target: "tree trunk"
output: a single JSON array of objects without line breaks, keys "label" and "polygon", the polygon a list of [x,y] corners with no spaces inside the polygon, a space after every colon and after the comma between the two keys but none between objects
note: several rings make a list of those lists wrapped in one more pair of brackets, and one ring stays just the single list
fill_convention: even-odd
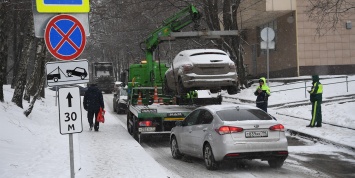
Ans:
[{"label": "tree trunk", "polygon": [[7,62],[8,52],[7,33],[8,35],[7,29],[8,31],[7,24],[6,15],[9,10],[9,3],[7,2],[2,2],[4,3],[0,3],[0,102],[4,102],[3,85],[6,82],[4,82]]},{"label": "tree trunk", "polygon": [[31,17],[31,20],[25,21],[24,24],[26,32],[24,36],[24,43],[23,47],[21,51],[23,57],[21,58],[20,59],[19,69],[18,71],[17,80],[14,85],[15,89],[14,94],[12,100],[16,105],[22,108],[23,108],[22,102],[22,98],[24,91],[26,82],[27,74],[27,66],[30,56],[30,51],[32,47],[33,44],[32,27],[33,22]]},{"label": "tree trunk", "polygon": [[46,75],[42,75],[41,79],[39,80],[42,81],[38,87],[38,89],[33,98],[28,108],[28,109],[25,110],[24,113],[26,117],[32,112],[34,105],[36,101],[40,95],[41,91],[42,92],[44,85],[45,82],[44,81],[46,77],[44,76]]},{"label": "tree trunk", "polygon": [[[12,33],[13,41],[12,49],[13,53],[13,65],[11,69],[8,71],[12,70],[13,71],[13,75],[11,84],[11,88],[15,88],[15,83],[17,80],[20,62],[22,58],[22,50],[24,46],[24,35],[26,27],[25,24],[27,24],[28,19],[22,17],[24,16],[28,16],[29,14],[22,12],[21,14],[18,10],[14,12],[13,21],[13,29]],[[19,4],[15,4],[13,8],[18,9],[24,8]]]},{"label": "tree trunk", "polygon": [[30,96],[34,96],[37,90],[38,90],[39,82],[43,74],[42,74],[40,70],[43,62],[43,59],[39,57],[43,47],[41,43],[40,45],[40,39],[35,38],[35,45],[34,45],[36,48],[36,55],[34,61],[34,65],[33,70],[29,79],[27,82],[24,96],[24,100],[30,102]]}]

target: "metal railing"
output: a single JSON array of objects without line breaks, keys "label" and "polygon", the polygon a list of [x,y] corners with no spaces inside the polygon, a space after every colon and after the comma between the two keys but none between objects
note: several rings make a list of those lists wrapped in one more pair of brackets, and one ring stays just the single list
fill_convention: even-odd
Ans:
[{"label": "metal railing", "polygon": [[[330,78],[320,79],[323,81],[321,82],[323,86],[328,85],[330,85],[342,83],[346,83],[346,88],[347,92],[349,92],[348,85],[349,82],[355,82],[355,80],[348,80],[348,76],[343,76],[345,77],[338,77]],[[300,89],[304,89],[305,93],[305,98],[307,98],[307,87],[313,87],[311,86],[307,86],[307,82],[312,82],[311,78],[310,80],[305,81],[301,81],[288,83],[288,85],[293,84],[300,83],[304,83],[304,87],[298,87],[285,89],[281,90],[273,91],[270,93],[274,92],[277,92],[293,90]],[[334,80],[336,78],[345,78],[345,81],[338,82],[326,83],[322,83],[326,80],[330,80],[330,79]],[[285,84],[280,84],[282,85],[275,85],[269,87],[285,86]]]}]

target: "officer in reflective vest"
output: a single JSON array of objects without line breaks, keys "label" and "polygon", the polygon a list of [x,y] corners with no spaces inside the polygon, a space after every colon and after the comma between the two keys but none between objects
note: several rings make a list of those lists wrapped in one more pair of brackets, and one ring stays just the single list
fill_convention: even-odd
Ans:
[{"label": "officer in reflective vest", "polygon": [[193,99],[198,97],[198,95],[197,91],[193,90],[194,91],[191,91],[186,94],[186,98],[192,102],[193,104]]},{"label": "officer in reflective vest", "polygon": [[322,122],[321,105],[322,100],[323,86],[319,81],[319,76],[317,75],[313,75],[312,78],[312,87],[310,91],[308,91],[310,94],[310,100],[312,104],[312,118],[310,124],[306,126],[308,127],[320,127],[322,126]]}]

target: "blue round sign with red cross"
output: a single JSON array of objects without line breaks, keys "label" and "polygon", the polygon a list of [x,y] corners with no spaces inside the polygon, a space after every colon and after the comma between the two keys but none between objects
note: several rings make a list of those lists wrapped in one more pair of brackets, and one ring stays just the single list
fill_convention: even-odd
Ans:
[{"label": "blue round sign with red cross", "polygon": [[70,15],[62,14],[54,17],[49,21],[46,27],[44,37],[47,48],[52,55],[57,58],[61,60],[72,60],[76,58],[83,52],[86,42],[85,30],[80,22],[74,17]]}]

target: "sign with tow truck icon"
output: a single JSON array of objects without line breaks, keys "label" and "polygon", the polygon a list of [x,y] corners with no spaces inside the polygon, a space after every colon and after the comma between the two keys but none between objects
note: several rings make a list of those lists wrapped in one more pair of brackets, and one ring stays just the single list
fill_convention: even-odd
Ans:
[{"label": "sign with tow truck icon", "polygon": [[48,62],[46,65],[47,85],[50,86],[56,86],[67,85],[84,83],[88,83],[89,81],[88,65],[88,61],[84,59],[84,60],[62,61],[52,62]]}]

